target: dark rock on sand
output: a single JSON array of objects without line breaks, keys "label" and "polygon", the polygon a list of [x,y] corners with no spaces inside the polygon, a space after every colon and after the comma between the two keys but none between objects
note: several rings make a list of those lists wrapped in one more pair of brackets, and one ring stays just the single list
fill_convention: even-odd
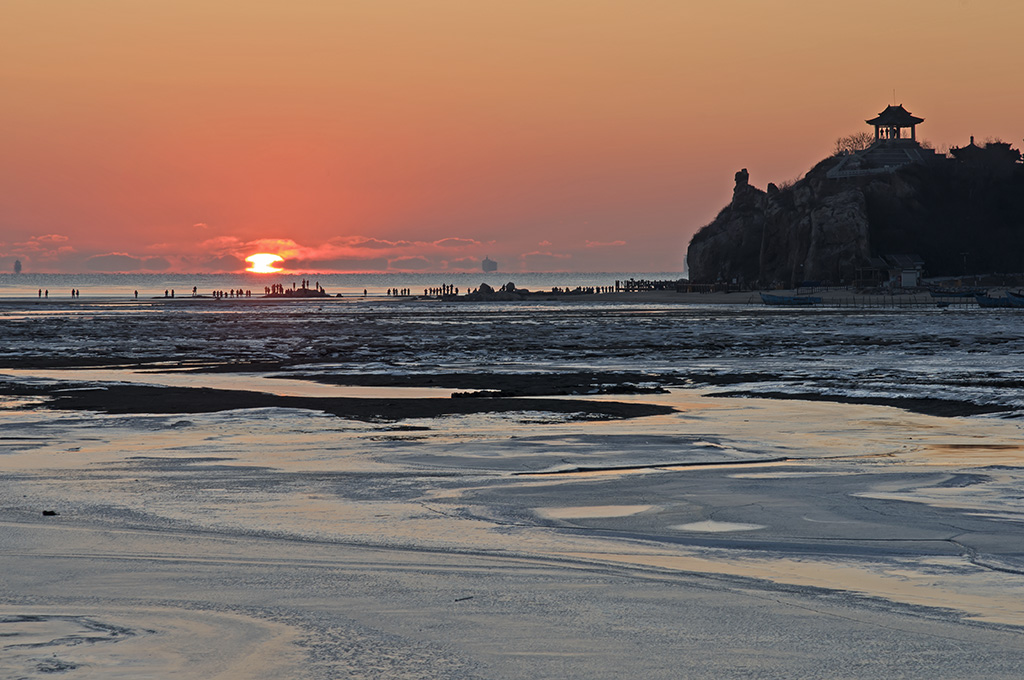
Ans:
[{"label": "dark rock on sand", "polygon": [[[51,401],[46,405],[52,409],[86,410],[117,414],[165,413],[202,413],[240,409],[276,407],[315,410],[350,419],[368,421],[396,421],[409,418],[428,418],[452,415],[497,412],[511,413],[533,411],[562,414],[570,419],[607,419],[628,418],[671,413],[674,409],[663,405],[563,399],[531,399],[499,398],[495,399],[302,397],[285,396],[249,391],[202,388],[162,387],[145,385],[109,384],[93,389],[84,388],[66,392],[67,384],[34,387],[37,394],[49,394]],[[4,393],[4,385],[0,385],[0,394]]]}]

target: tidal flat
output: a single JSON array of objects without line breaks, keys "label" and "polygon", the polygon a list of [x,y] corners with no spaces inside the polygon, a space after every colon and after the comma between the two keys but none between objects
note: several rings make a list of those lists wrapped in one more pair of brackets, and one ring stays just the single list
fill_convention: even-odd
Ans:
[{"label": "tidal flat", "polygon": [[1020,315],[982,310],[795,310],[626,302],[455,304],[433,301],[108,303],[35,305],[7,300],[0,305],[0,677],[428,678],[878,678],[1002,678],[1020,675],[1024,630],[1023,375]]}]

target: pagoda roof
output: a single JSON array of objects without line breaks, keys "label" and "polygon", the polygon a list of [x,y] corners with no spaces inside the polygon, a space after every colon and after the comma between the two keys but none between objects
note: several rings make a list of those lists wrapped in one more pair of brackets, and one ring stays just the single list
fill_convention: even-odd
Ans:
[{"label": "pagoda roof", "polygon": [[876,117],[866,121],[869,125],[873,125],[889,127],[910,127],[923,122],[924,119],[912,115],[901,105],[890,105]]}]

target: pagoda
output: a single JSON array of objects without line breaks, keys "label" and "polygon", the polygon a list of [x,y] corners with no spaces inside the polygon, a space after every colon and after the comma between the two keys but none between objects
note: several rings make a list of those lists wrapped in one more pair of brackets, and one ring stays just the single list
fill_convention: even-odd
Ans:
[{"label": "pagoda", "polygon": [[876,142],[880,140],[893,140],[906,139],[901,132],[908,127],[910,131],[909,139],[916,144],[916,125],[922,123],[924,119],[912,115],[901,105],[889,105],[873,119],[866,120],[867,124],[874,126]]},{"label": "pagoda", "polygon": [[841,153],[839,161],[827,171],[826,176],[833,179],[890,173],[912,163],[930,163],[937,157],[933,149],[923,147],[916,141],[916,126],[925,120],[914,116],[900,104],[888,106],[874,118],[865,121],[875,127],[875,141],[866,149]]}]

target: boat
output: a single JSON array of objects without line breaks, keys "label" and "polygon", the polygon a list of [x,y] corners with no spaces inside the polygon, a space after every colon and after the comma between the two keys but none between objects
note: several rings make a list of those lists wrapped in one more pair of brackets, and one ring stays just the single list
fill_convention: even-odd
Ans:
[{"label": "boat", "polygon": [[929,288],[929,294],[934,298],[951,298],[972,297],[980,294],[983,295],[987,292],[985,288],[965,287],[957,288]]},{"label": "boat", "polygon": [[492,260],[488,257],[484,257],[486,258],[482,261],[482,270],[485,272],[492,272],[496,271],[498,266],[497,262]]},{"label": "boat", "polygon": [[1007,296],[995,297],[991,297],[987,295],[976,294],[975,299],[979,307],[988,308],[1005,308],[1014,306],[1011,301]]},{"label": "boat", "polygon": [[808,306],[821,303],[823,298],[814,296],[791,296],[760,293],[761,298],[764,304],[776,306]]},{"label": "boat", "polygon": [[1015,307],[1024,308],[1024,292],[1020,291],[1015,292],[1007,291],[1006,296],[1010,304],[1010,306]]}]

